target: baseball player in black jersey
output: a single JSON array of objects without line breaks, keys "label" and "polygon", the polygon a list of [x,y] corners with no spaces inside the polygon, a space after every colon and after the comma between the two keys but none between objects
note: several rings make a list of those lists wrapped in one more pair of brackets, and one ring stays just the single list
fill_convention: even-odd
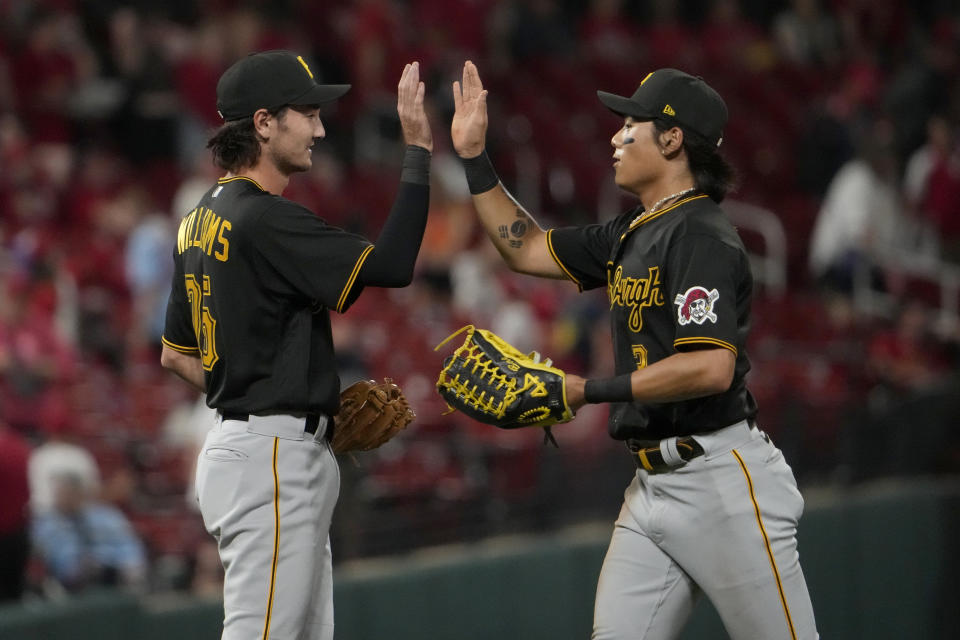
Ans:
[{"label": "baseball player in black jersey", "polygon": [[407,148],[397,197],[376,243],[329,225],[309,210],[281,196],[292,174],[311,167],[311,147],[325,135],[318,105],[345,95],[350,85],[318,85],[305,58],[284,50],[253,54],[231,65],[217,83],[217,107],[225,122],[209,141],[215,162],[226,172],[181,222],[174,252],[175,269],[163,337],[162,364],[201,390],[218,414],[197,461],[197,495],[206,528],[216,539],[225,571],[223,639],[319,640],[333,638],[332,574],[329,529],[339,490],[339,470],[328,441],[328,429],[338,409],[340,384],[336,371],[329,313],[346,311],[366,286],[401,287],[410,284],[427,217],[432,136],[423,105],[424,91],[417,61],[406,65],[398,86],[398,111]]},{"label": "baseball player in black jersey", "polygon": [[751,272],[742,242],[718,205],[729,188],[732,171],[717,151],[728,114],[722,98],[701,79],[670,68],[650,72],[630,98],[598,91],[601,102],[624,120],[612,139],[615,179],[618,186],[639,198],[641,205],[605,223],[546,230],[503,188],[484,150],[487,124],[486,94],[474,63],[466,62],[461,83],[455,81],[452,141],[464,164],[475,207],[485,231],[511,269],[536,276],[571,280],[581,290],[607,286],[617,375],[607,379],[585,379],[567,374],[567,401],[574,410],[586,403],[610,402],[609,435],[626,443],[626,450],[637,465],[607,551],[597,589],[593,635],[595,639],[663,640],[678,637],[699,595],[705,592],[717,609],[730,636],[738,640],[817,638],[813,610],[797,554],[796,527],[804,505],[791,470],[781,453],[755,423],[756,405],[744,382],[750,365],[745,350],[752,292]]}]

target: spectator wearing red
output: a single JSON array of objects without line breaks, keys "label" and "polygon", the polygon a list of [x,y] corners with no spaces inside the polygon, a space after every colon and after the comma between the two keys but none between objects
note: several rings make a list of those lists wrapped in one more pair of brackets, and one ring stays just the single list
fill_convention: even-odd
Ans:
[{"label": "spectator wearing red", "polygon": [[421,34],[421,38],[433,53],[447,56],[450,60],[483,55],[486,46],[488,17],[493,10],[497,0],[460,0],[454,3],[447,0],[415,0],[411,6],[411,12]]},{"label": "spectator wearing red", "polygon": [[910,393],[926,391],[943,380],[950,364],[942,356],[943,350],[932,334],[933,321],[929,307],[919,300],[908,300],[903,305],[894,326],[879,331],[869,340],[867,352],[867,370],[877,384],[895,393]]},{"label": "spectator wearing red", "polygon": [[742,15],[739,0],[712,0],[707,19],[700,30],[700,40],[706,64],[727,76],[766,70],[772,66],[774,60],[772,47],[766,33],[757,25]]},{"label": "spectator wearing red", "polygon": [[68,415],[66,408],[66,384],[71,379],[76,363],[76,355],[71,347],[60,335],[53,321],[50,281],[46,278],[32,279],[24,275],[9,282],[4,293],[6,300],[0,311],[0,400],[3,404],[5,420],[21,431],[40,434],[63,428]]},{"label": "spectator wearing red", "polygon": [[586,13],[580,21],[578,34],[580,43],[598,84],[608,86],[617,86],[624,78],[624,69],[623,60],[633,60],[641,58],[641,51],[636,24],[626,15],[624,0],[591,0]]},{"label": "spectator wearing red", "polygon": [[35,6],[27,25],[26,34],[22,45],[14,50],[11,74],[16,94],[16,104],[35,143],[68,143],[71,139],[71,129],[67,111],[69,99],[76,87],[81,67],[89,61],[81,47],[75,45],[80,41],[67,36],[70,23],[62,14]]},{"label": "spectator wearing red", "polygon": [[940,234],[941,250],[944,259],[960,264],[960,145],[953,136],[953,143],[946,153],[939,154],[934,160],[926,186],[926,195],[920,208],[931,221]]},{"label": "spectator wearing red", "polygon": [[362,102],[392,92],[395,74],[392,61],[400,58],[401,48],[400,35],[403,31],[396,5],[388,0],[360,0],[352,17],[353,24],[352,53],[350,57],[353,67],[350,76],[354,78],[352,91],[354,100]]},{"label": "spectator wearing red", "polygon": [[[652,4],[652,15],[640,32],[640,38],[649,61],[648,65],[650,69],[673,67],[681,69],[698,69],[703,55],[701,48],[697,43],[695,33],[689,24],[679,18],[679,0],[655,0]],[[627,69],[624,74],[630,74]]]},{"label": "spectator wearing red", "polygon": [[26,569],[29,557],[29,517],[28,510],[29,494],[27,470],[31,447],[26,439],[4,423],[0,421],[0,487],[4,487],[0,494],[0,603],[20,600],[25,588]]},{"label": "spectator wearing red", "polygon": [[888,61],[896,60],[907,45],[912,25],[911,17],[906,0],[885,0],[881,2],[874,0],[832,0],[833,10],[838,14],[848,56],[855,56],[867,52],[873,52]]}]

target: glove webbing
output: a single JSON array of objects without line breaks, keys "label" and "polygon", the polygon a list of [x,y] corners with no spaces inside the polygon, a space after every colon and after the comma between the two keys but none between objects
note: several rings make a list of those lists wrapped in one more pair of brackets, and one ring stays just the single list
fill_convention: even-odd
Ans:
[{"label": "glove webbing", "polygon": [[[472,342],[468,348],[465,344],[454,354],[454,358],[462,358],[465,367],[472,363],[471,374],[481,370],[476,379],[483,381],[487,375],[490,379],[490,388],[481,390],[480,385],[475,383],[471,388],[469,381],[460,381],[459,373],[445,381],[452,389],[465,398],[465,402],[469,405],[495,415],[499,418],[503,417],[507,409],[516,399],[519,394],[531,388],[531,396],[545,396],[547,392],[544,384],[539,377],[526,373],[523,387],[516,388],[516,379],[506,376],[495,363],[482,352],[479,345]],[[493,391],[498,391],[505,386],[507,387],[502,398],[498,399]],[[489,393],[488,400],[483,398]]]},{"label": "glove webbing", "polygon": [[[434,352],[463,332],[468,331],[468,338],[462,346],[455,351],[452,357],[456,359],[462,356],[465,366],[474,360],[472,374],[480,367],[484,370],[478,377],[481,381],[485,375],[490,374],[491,383],[497,383],[494,390],[499,390],[506,384],[508,388],[499,404],[492,392],[488,401],[482,399],[488,391],[482,391],[477,395],[479,385],[475,383],[471,389],[468,383],[459,381],[459,373],[452,377],[446,374],[447,364],[441,374],[444,378],[443,384],[456,391],[467,405],[493,414],[500,419],[504,416],[507,409],[520,393],[533,386],[531,396],[540,397],[547,395],[546,387],[540,378],[529,373],[525,375],[524,386],[516,390],[516,379],[503,373],[498,366],[485,355],[478,344],[471,339],[476,329],[473,325],[466,325],[446,338],[434,348]],[[524,355],[495,335],[490,335],[486,338],[507,354]],[[544,427],[544,446],[549,442],[555,447],[559,447],[549,425]],[[540,356],[536,351],[527,356],[538,363]],[[442,415],[449,415],[457,410],[448,404],[448,410]],[[546,366],[550,365],[551,361],[547,359]]]}]

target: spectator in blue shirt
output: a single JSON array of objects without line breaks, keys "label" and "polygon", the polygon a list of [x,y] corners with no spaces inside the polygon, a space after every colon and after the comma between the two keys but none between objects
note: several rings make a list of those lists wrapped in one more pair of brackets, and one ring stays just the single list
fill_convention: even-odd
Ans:
[{"label": "spectator in blue shirt", "polygon": [[32,530],[32,539],[34,551],[42,561],[47,573],[72,593],[90,586],[123,586],[135,588],[142,585],[146,577],[147,563],[144,547],[130,523],[121,511],[95,499],[82,479],[74,474],[67,473],[56,477],[54,506],[35,515]]}]

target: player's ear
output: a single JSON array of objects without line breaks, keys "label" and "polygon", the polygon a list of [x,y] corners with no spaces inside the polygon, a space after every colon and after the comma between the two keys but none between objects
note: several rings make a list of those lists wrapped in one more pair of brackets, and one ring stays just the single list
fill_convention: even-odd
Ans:
[{"label": "player's ear", "polygon": [[683,131],[680,127],[673,127],[660,133],[660,147],[665,155],[673,154],[682,148],[684,136]]},{"label": "player's ear", "polygon": [[261,108],[256,111],[252,117],[255,130],[259,136],[265,140],[269,140],[274,117],[266,108]]}]

